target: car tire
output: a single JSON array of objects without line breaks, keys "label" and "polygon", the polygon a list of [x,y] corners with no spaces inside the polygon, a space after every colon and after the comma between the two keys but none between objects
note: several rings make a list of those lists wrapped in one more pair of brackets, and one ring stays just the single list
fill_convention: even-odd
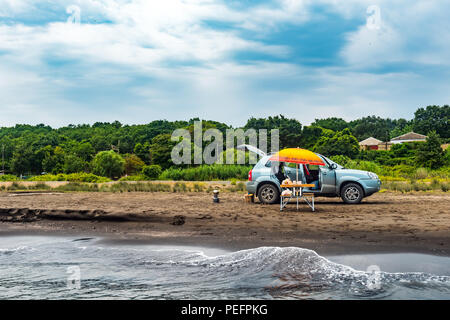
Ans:
[{"label": "car tire", "polygon": [[280,194],[278,188],[272,184],[264,184],[259,188],[258,193],[258,198],[261,203],[267,204],[271,204],[278,203],[280,200]]},{"label": "car tire", "polygon": [[344,202],[348,204],[357,204],[361,202],[364,196],[363,190],[360,185],[359,185],[355,183],[349,183],[343,186],[341,190],[341,197]]}]

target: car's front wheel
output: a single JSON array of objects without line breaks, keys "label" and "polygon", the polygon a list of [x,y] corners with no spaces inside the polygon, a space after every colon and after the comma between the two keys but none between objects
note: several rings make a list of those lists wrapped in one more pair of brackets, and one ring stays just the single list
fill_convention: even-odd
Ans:
[{"label": "car's front wheel", "polygon": [[364,194],[362,188],[358,184],[354,183],[348,183],[342,188],[341,193],[341,197],[345,203],[352,204],[357,204],[361,202],[364,196]]},{"label": "car's front wheel", "polygon": [[279,202],[280,193],[277,187],[271,184],[264,184],[259,188],[258,195],[259,201],[265,204],[273,204]]}]

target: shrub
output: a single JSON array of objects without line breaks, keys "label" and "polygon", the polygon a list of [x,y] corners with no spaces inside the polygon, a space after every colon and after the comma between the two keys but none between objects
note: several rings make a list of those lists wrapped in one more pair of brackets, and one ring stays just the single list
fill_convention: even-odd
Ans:
[{"label": "shrub", "polygon": [[124,192],[128,192],[135,191],[136,187],[135,184],[129,184],[125,182],[118,182],[120,183],[115,183],[110,186],[109,191],[114,192],[120,192],[120,193]]},{"label": "shrub", "polygon": [[440,181],[438,179],[434,178],[433,178],[431,182],[431,185],[430,186],[432,190],[440,189],[441,185]]},{"label": "shrub", "polygon": [[450,178],[450,166],[446,166],[446,167],[439,168],[441,169],[431,171],[430,174],[432,176],[434,176],[446,179]]},{"label": "shrub", "polygon": [[105,177],[101,177],[90,173],[79,172],[81,173],[63,174],[59,174],[55,175],[51,174],[36,176],[29,178],[28,181],[64,181],[77,182],[98,183],[102,183],[107,182],[112,180]]},{"label": "shrub", "polygon": [[111,180],[105,177],[98,176],[94,174],[90,173],[75,173],[73,174],[68,174],[66,177],[66,181],[76,181],[80,182],[97,183],[109,182]]},{"label": "shrub", "polygon": [[96,184],[87,183],[75,182],[69,182],[68,184],[62,185],[55,188],[54,189],[58,191],[69,192],[77,191],[78,192],[96,192],[100,191],[98,185]]},{"label": "shrub", "polygon": [[450,148],[447,148],[445,152],[444,159],[445,165],[448,166],[450,165]]},{"label": "shrub", "polygon": [[110,185],[108,189],[104,189],[101,191],[118,192],[168,192],[172,191],[171,185],[164,183],[155,183],[149,182],[145,183],[141,182],[134,183],[120,182]]},{"label": "shrub", "polygon": [[133,154],[129,155],[128,155],[124,158],[125,162],[124,167],[125,165],[125,173],[128,175],[139,173],[141,171],[145,164],[137,155]]},{"label": "shrub", "polygon": [[[220,154],[218,159],[222,160],[222,164],[226,164],[227,162],[227,157],[231,159],[233,159],[233,161],[228,161],[228,163],[235,163],[233,164],[242,163],[250,163],[250,152],[242,151],[244,150],[239,150],[232,148],[231,148],[224,151]],[[243,159],[243,162],[239,162],[242,161]]]},{"label": "shrub", "polygon": [[181,182],[177,182],[173,187],[173,192],[183,192],[190,191],[190,189],[186,184]]},{"label": "shrub", "polygon": [[18,177],[14,175],[8,174],[4,174],[6,175],[0,175],[0,181],[16,181],[20,180],[19,177]]},{"label": "shrub", "polygon": [[203,183],[194,183],[193,187],[195,192],[200,192],[204,191],[205,187],[205,184]]},{"label": "shrub", "polygon": [[416,152],[416,161],[424,166],[429,168],[436,169],[445,165],[445,154],[441,147],[441,143],[439,135],[434,131],[433,131],[428,134],[428,136],[425,143],[420,144]]},{"label": "shrub", "polygon": [[10,186],[6,188],[6,190],[11,191],[21,190],[25,190],[28,188],[22,184],[17,182],[13,182]]},{"label": "shrub", "polygon": [[120,177],[124,171],[125,160],[118,154],[112,150],[108,151],[102,151],[98,153],[95,157],[92,162],[92,169],[93,173],[102,176],[111,178]]},{"label": "shrub", "polygon": [[46,175],[34,176],[29,178],[28,181],[58,181],[57,178],[57,176],[52,174],[44,174]]},{"label": "shrub", "polygon": [[358,155],[359,151],[359,145],[358,140],[354,137],[349,129],[347,127],[341,131],[335,132],[333,137],[321,136],[316,143],[313,148],[314,151],[322,154],[331,156],[336,155],[343,155],[351,157]]},{"label": "shrub", "polygon": [[177,168],[170,168],[164,171],[159,178],[162,180],[172,180],[197,181],[203,181],[226,180],[234,179],[241,180],[246,180],[248,175],[249,170],[251,170],[253,166],[235,165],[226,165],[214,164],[212,165],[201,165],[196,167],[184,168],[185,169]]},{"label": "shrub", "polygon": [[424,178],[428,177],[428,170],[425,168],[418,168],[415,173],[415,178],[420,179],[426,179]]},{"label": "shrub", "polygon": [[238,183],[230,188],[231,193],[232,192],[245,191],[246,189],[245,183],[241,182]]},{"label": "shrub", "polygon": [[398,165],[391,167],[386,166],[382,166],[380,167],[383,173],[383,174],[398,177],[408,178],[413,177],[415,171],[414,167],[402,164],[403,165]]},{"label": "shrub", "polygon": [[39,182],[35,184],[28,187],[29,190],[48,190],[52,188],[46,184],[42,182]]},{"label": "shrub", "polygon": [[144,166],[142,169],[142,175],[151,180],[157,179],[161,174],[162,172],[161,166],[157,165],[151,165],[147,166]]},{"label": "shrub", "polygon": [[332,156],[330,159],[335,162],[344,167],[348,167],[348,166],[351,161],[352,160],[348,157],[343,155],[335,155],[337,156]]},{"label": "shrub", "polygon": [[88,167],[88,163],[79,157],[75,155],[66,155],[64,160],[63,169],[65,173],[73,173],[80,172],[84,170]]},{"label": "shrub", "polygon": [[379,165],[373,162],[365,161],[361,161],[358,165],[358,169],[372,172],[379,174],[383,173],[383,168]]},{"label": "shrub", "polygon": [[129,176],[125,176],[119,179],[119,181],[144,181],[149,179],[143,175],[131,175]]}]

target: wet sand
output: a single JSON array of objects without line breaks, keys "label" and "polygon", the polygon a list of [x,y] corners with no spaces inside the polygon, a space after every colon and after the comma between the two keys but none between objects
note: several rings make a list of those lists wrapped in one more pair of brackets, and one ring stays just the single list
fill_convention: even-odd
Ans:
[{"label": "wet sand", "polygon": [[267,246],[294,246],[312,249],[321,254],[379,253],[394,252],[412,252],[442,255],[450,255],[450,193],[379,193],[364,199],[360,205],[346,205],[338,198],[316,198],[316,212],[312,212],[305,204],[301,204],[299,211],[295,210],[295,204],[289,204],[283,213],[279,211],[279,205],[265,205],[258,203],[244,203],[242,193],[224,192],[220,194],[221,202],[217,204],[212,202],[212,195],[204,193],[61,193],[25,194],[0,193],[0,236],[19,234],[43,234],[105,237],[105,241],[122,242],[195,245],[239,249]]}]

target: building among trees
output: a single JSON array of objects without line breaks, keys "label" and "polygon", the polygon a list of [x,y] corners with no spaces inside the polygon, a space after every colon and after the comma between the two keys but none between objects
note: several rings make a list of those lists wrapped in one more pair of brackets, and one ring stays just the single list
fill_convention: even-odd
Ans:
[{"label": "building among trees", "polygon": [[390,142],[394,144],[400,143],[415,142],[425,142],[427,138],[427,136],[425,135],[419,134],[412,131],[394,138],[392,138]]},{"label": "building among trees", "polygon": [[366,139],[360,142],[359,141],[360,149],[363,150],[377,150],[379,149],[379,145],[383,143],[382,141],[373,137],[370,137]]},{"label": "building among trees", "polygon": [[425,142],[428,136],[420,134],[411,131],[407,133],[391,139],[389,142],[384,142],[380,140],[373,137],[370,137],[364,140],[359,142],[360,148],[362,150],[390,150],[392,145],[395,144],[413,142]]}]

